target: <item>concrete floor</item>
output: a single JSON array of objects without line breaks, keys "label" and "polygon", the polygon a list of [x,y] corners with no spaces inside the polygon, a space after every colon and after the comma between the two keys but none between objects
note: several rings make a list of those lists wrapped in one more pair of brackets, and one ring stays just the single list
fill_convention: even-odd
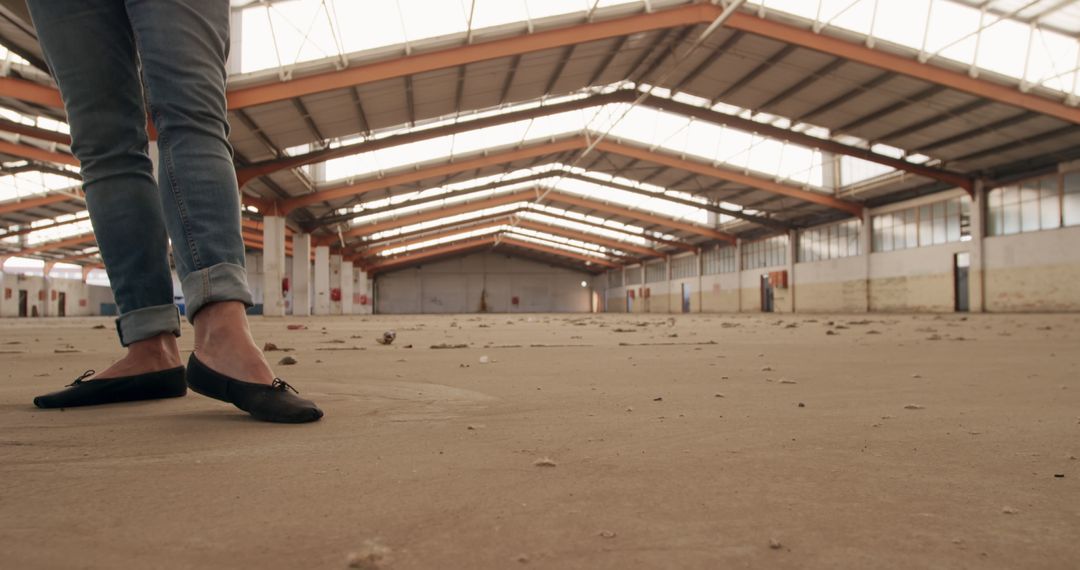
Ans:
[{"label": "concrete floor", "polygon": [[[1080,315],[865,316],[757,315],[488,315],[254,319],[257,338],[290,349],[298,364],[277,371],[327,410],[323,422],[300,426],[260,424],[224,404],[192,394],[179,400],[48,411],[32,408],[33,395],[60,388],[86,368],[103,368],[118,352],[110,319],[4,320],[0,329],[0,568],[334,568],[359,567],[405,569],[438,568],[993,568],[1080,568]],[[380,347],[373,339],[387,329],[397,330],[397,343]],[[468,344],[466,349],[431,349],[437,343]],[[286,323],[305,323],[308,330],[286,330]]]}]

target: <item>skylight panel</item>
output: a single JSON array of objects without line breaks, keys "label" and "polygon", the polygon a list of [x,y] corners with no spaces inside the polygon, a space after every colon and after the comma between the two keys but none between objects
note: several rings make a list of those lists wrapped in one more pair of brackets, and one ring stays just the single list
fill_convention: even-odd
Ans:
[{"label": "skylight panel", "polygon": [[387,257],[420,249],[428,248],[447,243],[459,241],[483,236],[495,233],[504,229],[502,226],[491,228],[486,228],[478,230],[471,230],[418,243],[386,250],[379,253],[378,256],[383,257]]},{"label": "skylight panel", "polygon": [[514,228],[508,234],[509,237],[547,247],[565,250],[575,253],[594,257],[600,260],[608,260],[607,256],[597,250],[580,247],[574,243],[582,243],[557,236],[553,236],[541,238],[536,236],[525,233],[526,229]]}]

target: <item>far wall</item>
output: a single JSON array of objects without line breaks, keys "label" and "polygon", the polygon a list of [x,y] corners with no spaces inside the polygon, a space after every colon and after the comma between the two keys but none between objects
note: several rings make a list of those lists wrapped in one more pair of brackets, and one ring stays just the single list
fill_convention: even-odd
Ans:
[{"label": "far wall", "polygon": [[[486,312],[495,313],[526,312],[587,312],[591,310],[592,275],[497,253],[484,252],[401,270],[377,276],[375,280],[375,312],[387,314],[448,313],[480,313],[482,295],[486,304]],[[591,285],[582,288],[583,281]],[[512,303],[516,296],[518,304]]]}]

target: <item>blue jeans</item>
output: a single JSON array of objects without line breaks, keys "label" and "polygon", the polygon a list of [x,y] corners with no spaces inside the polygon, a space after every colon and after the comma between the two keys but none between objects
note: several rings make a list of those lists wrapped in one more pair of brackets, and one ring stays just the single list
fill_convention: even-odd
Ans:
[{"label": "blue jeans", "polygon": [[[186,314],[192,322],[205,304],[222,301],[253,303],[246,278],[240,220],[240,199],[228,136],[225,63],[229,46],[229,0],[29,0],[29,7],[48,64],[61,92],[71,131],[73,153],[80,161],[88,211],[118,306],[117,330],[123,346],[167,332],[180,335],[179,313],[174,303],[168,249],[171,237],[173,259],[186,299]],[[158,135],[159,176],[156,182],[149,153],[144,90],[153,123]]]}]

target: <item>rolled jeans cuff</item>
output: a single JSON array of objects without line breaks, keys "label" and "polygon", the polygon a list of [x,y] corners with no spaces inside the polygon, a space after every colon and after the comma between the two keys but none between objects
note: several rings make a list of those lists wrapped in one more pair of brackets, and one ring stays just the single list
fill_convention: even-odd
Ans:
[{"label": "rolled jeans cuff", "polygon": [[166,304],[141,308],[127,312],[116,319],[116,326],[121,345],[126,347],[133,343],[165,333],[171,333],[175,336],[179,337],[181,333],[179,311],[177,306],[173,304]]},{"label": "rolled jeans cuff", "polygon": [[229,263],[220,263],[210,267],[189,273],[183,280],[181,284],[185,297],[186,308],[185,313],[189,322],[194,323],[194,318],[198,311],[207,304],[224,301],[240,301],[248,308],[253,307],[253,299],[247,281],[246,269],[241,265]]}]

